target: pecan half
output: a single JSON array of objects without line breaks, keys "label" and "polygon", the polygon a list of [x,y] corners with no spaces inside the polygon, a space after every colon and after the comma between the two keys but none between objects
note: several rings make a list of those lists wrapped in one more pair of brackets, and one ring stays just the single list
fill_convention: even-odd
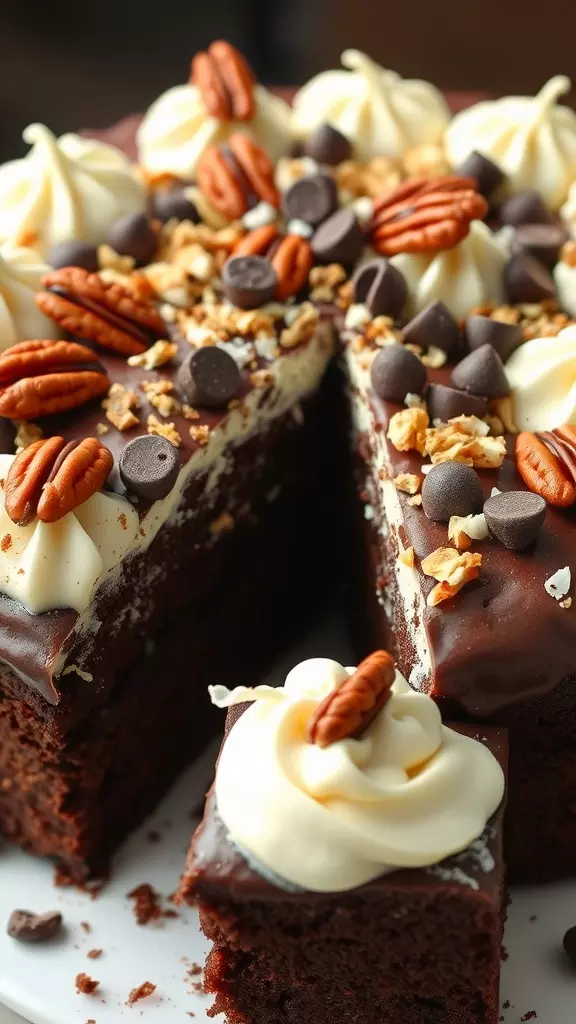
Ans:
[{"label": "pecan half", "polygon": [[516,438],[516,459],[518,470],[528,488],[541,496],[550,504],[557,507],[567,507],[576,503],[576,487],[564,470],[558,458],[539,437],[529,432],[521,432]]},{"label": "pecan half", "polygon": [[7,474],[5,485],[5,507],[10,519],[21,526],[27,525],[36,517],[47,524],[57,521],[84,502],[102,487],[112,469],[113,459],[110,451],[96,439],[91,437],[66,443],[63,437],[56,436],[35,442],[16,456]]},{"label": "pecan half", "polygon": [[102,367],[97,362],[92,351],[84,346],[73,342],[44,340],[23,341],[0,353],[0,416],[12,419],[32,419],[73,409],[106,392],[110,386],[110,379]]},{"label": "pecan half", "polygon": [[223,40],[212,42],[207,52],[201,50],[192,60],[190,77],[191,83],[199,89],[208,114],[221,120],[247,121],[252,118],[254,111],[254,100],[253,93],[255,82],[254,73],[241,53],[229,43]]},{"label": "pecan half", "polygon": [[468,235],[471,220],[484,218],[488,210],[488,203],[475,189],[473,180],[456,176],[445,176],[437,178],[409,180],[376,201],[370,230],[372,245],[381,255],[390,256],[404,252],[425,253],[451,248]]},{"label": "pecan half", "polygon": [[79,268],[69,267],[47,273],[42,280],[44,290],[36,294],[35,299],[40,309],[66,331],[121,354],[134,355],[144,352],[157,337],[165,333],[165,325],[154,305],[115,282],[105,282],[98,275]]},{"label": "pecan half", "polygon": [[331,692],[317,708],[310,721],[308,729],[309,741],[321,747],[326,747],[337,741],[348,738],[358,738],[365,730],[389,699],[395,676],[394,660],[388,652],[379,649],[362,661],[354,673],[335,690]]},{"label": "pecan half", "polygon": [[277,227],[272,224],[264,225],[245,234],[234,247],[234,256],[257,255],[267,255],[272,245],[279,236]]},{"label": "pecan half", "polygon": [[286,235],[275,249],[271,258],[271,262],[276,272],[278,281],[276,291],[276,296],[279,301],[283,301],[289,297],[300,292],[308,280],[309,273],[313,264],[312,248],[307,240],[298,235]]},{"label": "pecan half", "polygon": [[247,135],[236,133],[229,138],[227,143],[219,146],[213,145],[206,147],[197,165],[197,183],[203,194],[212,206],[230,220],[239,219],[253,206],[260,201],[266,201],[277,208],[279,204],[279,195],[274,182],[274,167],[265,150]]}]

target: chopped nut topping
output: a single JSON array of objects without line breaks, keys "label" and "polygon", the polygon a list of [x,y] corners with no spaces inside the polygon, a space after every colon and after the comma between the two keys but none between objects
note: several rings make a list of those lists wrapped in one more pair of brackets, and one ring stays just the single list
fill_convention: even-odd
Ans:
[{"label": "chopped nut topping", "polygon": [[419,408],[408,408],[394,414],[390,420],[387,436],[398,451],[418,450],[423,455],[426,448],[426,438],[429,419],[426,410]]},{"label": "chopped nut topping", "polygon": [[5,553],[12,545],[12,538],[11,534],[7,533],[1,538],[0,543],[0,550]]},{"label": "chopped nut topping", "polygon": [[160,411],[162,416],[178,415],[181,410],[180,403],[172,396],[173,386],[173,382],[165,379],[161,379],[156,381],[142,381],[140,387],[144,392],[150,404]]},{"label": "chopped nut topping", "polygon": [[446,547],[437,549],[423,559],[421,563],[421,568],[425,575],[431,576],[439,581],[429,594],[427,600],[428,606],[433,606],[455,595],[468,582],[477,577],[482,560],[482,554],[468,552],[460,553],[453,548]]},{"label": "chopped nut topping", "polygon": [[148,370],[152,370],[169,362],[177,354],[178,348],[176,344],[167,340],[158,340],[147,350],[143,353],[131,356],[127,360],[129,365],[143,368]]},{"label": "chopped nut topping", "polygon": [[319,311],[310,303],[303,303],[297,316],[290,326],[281,331],[279,342],[282,348],[291,348],[309,340],[314,333],[319,322],[320,316]]},{"label": "chopped nut topping", "polygon": [[98,436],[103,436],[109,432],[109,428],[107,424],[100,422],[96,424],[96,432]]},{"label": "chopped nut topping", "polygon": [[430,346],[426,352],[421,357],[422,363],[427,367],[436,369],[444,366],[447,360],[447,353],[443,350],[435,346]]},{"label": "chopped nut topping", "polygon": [[113,383],[109,389],[107,398],[103,400],[101,404],[106,413],[107,418],[119,431],[125,431],[138,424],[139,420],[132,410],[137,409],[139,405],[138,398],[136,394],[119,383]]},{"label": "chopped nut topping", "polygon": [[147,419],[147,429],[148,433],[162,436],[175,446],[179,447],[182,439],[173,422],[161,423],[154,414],[150,414]]},{"label": "chopped nut topping", "polygon": [[407,504],[410,506],[422,506],[422,498],[421,494],[417,494],[407,499]]},{"label": "chopped nut topping", "polygon": [[352,199],[367,196],[375,199],[382,193],[395,187],[401,182],[402,173],[398,165],[391,159],[385,156],[378,156],[366,163],[354,160],[344,161],[335,168],[337,184],[339,189]]},{"label": "chopped nut topping", "polygon": [[194,408],[187,404],[183,404],[181,410],[182,415],[187,419],[191,420],[195,420],[200,418],[200,413]]},{"label": "chopped nut topping", "polygon": [[17,429],[16,435],[14,441],[16,453],[43,437],[43,432],[41,428],[35,424],[27,421],[16,421]]},{"label": "chopped nut topping", "polygon": [[409,568],[413,568],[415,563],[414,550],[413,545],[406,548],[399,546],[399,552],[398,557],[401,562]]},{"label": "chopped nut topping", "polygon": [[572,597],[569,596],[564,599],[560,601],[559,602],[560,607],[564,609],[569,609],[572,605]]},{"label": "chopped nut topping", "polygon": [[133,257],[117,253],[112,247],[107,244],[101,244],[97,250],[98,263],[100,270],[109,269],[115,271],[120,275],[127,276],[134,270],[136,262]]},{"label": "chopped nut topping", "polygon": [[399,490],[410,495],[414,495],[419,491],[421,481],[419,476],[415,474],[405,473],[399,473],[393,480],[397,490]]},{"label": "chopped nut topping", "polygon": [[481,513],[477,515],[471,514],[464,517],[454,516],[450,518],[448,529],[448,537],[455,545],[458,549],[468,549],[471,545],[472,540],[480,541],[488,538],[489,534],[489,529],[484,514]]},{"label": "chopped nut topping", "polygon": [[190,437],[200,446],[204,446],[208,443],[210,435],[210,428],[206,425],[194,425],[189,428]]},{"label": "chopped nut topping", "polygon": [[474,416],[459,416],[438,427],[429,428],[426,432],[424,453],[429,456],[433,464],[448,461],[454,461],[478,468],[495,468],[502,465],[506,452],[506,445],[504,436],[494,437],[487,436],[489,429],[488,424]]},{"label": "chopped nut topping", "polygon": [[378,346],[383,347],[389,344],[395,344],[401,342],[401,336],[400,332],[394,329],[393,322],[390,317],[383,315],[379,315],[367,324],[365,331],[365,338],[369,341],[375,341]]},{"label": "chopped nut topping", "polygon": [[402,158],[405,173],[409,177],[421,177],[432,178],[446,175],[450,173],[450,167],[442,146],[425,143],[411,148],[405,151]]},{"label": "chopped nut topping", "polygon": [[567,314],[560,312],[557,302],[553,300],[543,300],[542,302],[512,306],[495,306],[487,305],[474,308],[469,315],[483,315],[507,323],[515,324],[520,323],[522,327],[524,340],[529,340],[539,337],[550,337],[555,336],[563,329],[574,322]]},{"label": "chopped nut topping", "polygon": [[233,529],[235,524],[232,516],[227,512],[223,512],[211,523],[209,528],[211,533],[216,536],[224,532],[229,532]]},{"label": "chopped nut topping", "polygon": [[192,305],[202,294],[202,282],[193,282],[183,268],[167,262],[155,262],[143,268],[142,272],[156,295],[166,303],[179,308],[185,308]]},{"label": "chopped nut topping", "polygon": [[310,299],[317,302],[324,301],[329,302],[335,299],[339,286],[345,281],[347,276],[343,267],[339,264],[330,264],[326,266],[317,266],[313,267],[309,274],[310,294]]}]

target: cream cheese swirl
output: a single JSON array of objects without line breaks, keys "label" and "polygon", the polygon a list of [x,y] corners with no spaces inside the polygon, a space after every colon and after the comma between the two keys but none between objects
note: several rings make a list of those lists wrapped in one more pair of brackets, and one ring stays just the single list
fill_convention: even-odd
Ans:
[{"label": "cream cheese swirl", "polygon": [[40,338],[52,338],[57,336],[56,324],[42,314],[35,302],[35,293],[40,290],[42,277],[50,270],[36,251],[6,243],[0,247],[0,351],[19,341]]},{"label": "cream cheese swirl", "polygon": [[563,425],[576,423],[576,325],[563,329],[556,337],[537,338],[526,342],[513,352],[505,365],[505,372],[513,394],[514,418],[519,429],[529,431],[545,431],[554,429]]},{"label": "cream cheese swirl", "polygon": [[307,740],[308,721],[319,703],[355,670],[325,658],[305,660],[290,672],[283,687],[240,687],[232,691],[220,686],[210,687],[212,701],[221,708],[247,701],[254,702],[233,726],[222,748],[214,786],[218,810],[232,842],[267,871],[291,885],[318,892],[348,891],[394,869],[430,866],[464,849],[482,834],[487,822],[500,803],[505,788],[502,770],[489,750],[480,743],[443,726],[439,710],[430,697],[412,690],[397,672],[390,699],[360,739],[345,739],[322,749]]}]

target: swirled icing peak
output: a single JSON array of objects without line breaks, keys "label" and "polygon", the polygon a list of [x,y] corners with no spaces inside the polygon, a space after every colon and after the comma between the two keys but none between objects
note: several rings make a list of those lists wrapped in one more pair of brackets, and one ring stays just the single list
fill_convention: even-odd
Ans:
[{"label": "swirled icing peak", "polygon": [[213,701],[221,707],[250,700],[253,704],[234,724],[223,746],[217,770],[215,788],[218,811],[234,843],[266,871],[292,885],[315,891],[340,891],[353,888],[396,868],[429,866],[465,848],[479,836],[503,797],[503,771],[484,745],[443,726],[437,705],[426,695],[413,691],[397,672],[390,699],[359,739],[343,739],[323,748],[308,741],[308,724],[319,703],[355,671],[325,658],[304,661],[290,672],[283,687],[239,688],[231,692],[220,686],[210,688]]},{"label": "swirled icing peak", "polygon": [[394,72],[382,68],[363,53],[354,49],[346,49],[340,59],[346,70],[331,70],[315,76],[297,94],[294,101],[293,116],[296,134],[305,138],[319,125],[327,122],[347,137],[353,146],[358,159],[367,161],[377,156],[401,157],[407,149],[424,143],[439,144],[449,119],[449,111],[441,94],[432,84],[419,80],[405,80]]},{"label": "swirled icing peak", "polygon": [[565,75],[558,75],[549,80],[535,97],[509,96],[497,100],[481,102],[463,111],[454,118],[447,130],[445,140],[447,155],[453,167],[459,167],[472,150],[477,150],[497,163],[507,175],[509,191],[515,192],[525,189],[537,189],[551,209],[557,209],[565,200],[576,172],[576,113],[565,105],[558,104],[557,100],[571,89],[571,82]]},{"label": "swirled icing peak", "polygon": [[521,431],[549,431],[565,424],[576,424],[576,326],[571,326],[559,332],[557,336],[538,338],[527,341],[514,351],[506,363],[505,372],[513,394],[514,416],[516,424]]},{"label": "swirled icing peak", "polygon": [[56,336],[56,325],[42,314],[35,302],[35,294],[41,287],[41,278],[50,270],[36,251],[16,246],[11,243],[6,243],[0,247],[0,351],[19,341],[40,338],[52,338]]},{"label": "swirled icing peak", "polygon": [[0,242],[9,239],[18,244],[31,246],[45,255],[55,243],[77,238],[97,245],[105,241],[110,228],[121,216],[145,210],[146,198],[144,187],[137,179],[127,158],[114,147],[70,133],[57,138],[45,125],[31,124],[24,130],[23,139],[33,147],[24,158],[9,162],[0,167]]}]

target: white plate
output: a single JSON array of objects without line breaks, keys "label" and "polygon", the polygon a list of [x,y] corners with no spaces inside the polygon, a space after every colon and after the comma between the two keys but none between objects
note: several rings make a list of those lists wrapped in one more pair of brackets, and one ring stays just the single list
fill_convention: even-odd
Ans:
[{"label": "white plate", "polygon": [[[199,930],[196,912],[178,907],[178,918],[138,927],[127,892],[146,881],[165,897],[175,890],[194,823],[192,811],[198,804],[211,774],[214,747],[180,780],[152,818],[127,843],[117,857],[111,882],[95,901],[73,889],[54,889],[52,866],[5,845],[0,851],[0,1002],[35,1024],[84,1024],[90,1018],[101,1024],[140,1017],[152,1024],[173,1024],[184,1021],[186,1012],[194,1013],[194,1024],[204,1024],[209,1000],[192,988],[197,979],[186,976],[190,962],[203,963],[207,945]],[[576,923],[576,883],[513,892],[505,940],[509,957],[503,968],[501,1003],[511,1002],[502,1012],[506,1024],[517,1024],[528,1011],[537,1011],[536,1024],[573,1024],[576,1020],[576,973],[562,953],[561,944],[565,930]],[[31,948],[7,938],[4,925],[14,907],[40,911],[61,909],[67,930],[59,941]],[[303,657],[328,654],[350,664],[347,639],[341,623],[331,620],[324,623],[283,659],[272,675],[281,680],[286,670]],[[132,1007],[125,1005],[130,989],[146,981],[156,984],[156,994]],[[74,978],[81,971],[101,981],[95,996],[76,995]],[[0,1006],[0,1024],[22,1024],[20,1018]],[[95,947],[104,950],[100,960],[87,959],[87,952]],[[156,828],[162,839],[152,844],[148,833]],[[81,927],[82,920],[92,924],[89,935]]]}]

